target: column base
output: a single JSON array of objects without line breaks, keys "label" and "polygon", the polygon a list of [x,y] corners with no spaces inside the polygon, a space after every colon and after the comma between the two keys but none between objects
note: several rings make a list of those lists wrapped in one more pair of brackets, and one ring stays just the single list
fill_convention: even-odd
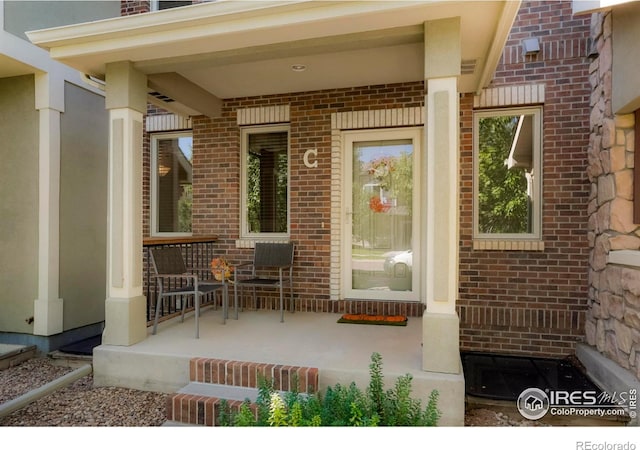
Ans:
[{"label": "column base", "polygon": [[146,338],[147,334],[146,307],[146,297],[141,295],[129,298],[107,298],[105,304],[105,328],[102,338],[102,344],[111,345],[129,346],[142,341]]},{"label": "column base", "polygon": [[458,374],[462,373],[459,346],[459,319],[457,314],[446,314],[432,313],[424,312],[422,323],[423,328],[422,363],[422,367],[424,371],[436,372],[452,374]]},{"label": "column base", "polygon": [[36,299],[34,302],[34,327],[33,334],[36,335],[49,336],[61,333],[63,332],[63,299],[60,298],[56,299]]}]

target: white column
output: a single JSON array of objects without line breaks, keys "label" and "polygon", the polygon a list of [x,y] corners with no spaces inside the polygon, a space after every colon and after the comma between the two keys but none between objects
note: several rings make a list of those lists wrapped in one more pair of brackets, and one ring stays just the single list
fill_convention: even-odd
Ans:
[{"label": "white column", "polygon": [[142,162],[143,114],[146,110],[146,77],[135,70],[129,62],[107,64],[106,89],[106,105],[110,113],[110,125],[108,190],[107,293],[105,308],[105,328],[101,342],[108,345],[132,345],[145,339],[147,334],[146,319],[146,300],[142,293]]},{"label": "white column", "polygon": [[39,187],[38,213],[39,221],[38,262],[38,297],[34,302],[34,335],[49,336],[63,332],[63,299],[59,297],[59,220],[60,198],[60,113],[64,111],[64,80],[45,73],[36,75],[36,108],[39,112]]},{"label": "white column", "polygon": [[426,310],[423,316],[423,370],[455,374],[461,371],[459,348],[459,319],[455,309],[458,292],[458,208],[459,186],[459,108],[458,77],[460,73],[460,18],[454,18],[425,23],[425,73],[427,92],[425,101],[426,113],[426,143],[427,177],[426,207],[427,211],[426,238]]}]

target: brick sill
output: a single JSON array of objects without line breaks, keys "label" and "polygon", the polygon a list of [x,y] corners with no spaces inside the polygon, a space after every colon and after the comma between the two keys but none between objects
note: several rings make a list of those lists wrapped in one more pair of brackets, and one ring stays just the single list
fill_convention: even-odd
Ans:
[{"label": "brick sill", "polygon": [[481,240],[477,239],[473,241],[473,250],[487,250],[510,251],[544,251],[544,241],[534,240]]}]

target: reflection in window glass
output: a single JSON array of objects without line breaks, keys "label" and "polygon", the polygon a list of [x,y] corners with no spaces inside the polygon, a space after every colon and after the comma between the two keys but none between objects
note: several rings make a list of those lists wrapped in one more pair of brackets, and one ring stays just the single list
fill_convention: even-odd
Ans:
[{"label": "reflection in window glass", "polygon": [[170,136],[164,137],[160,136],[154,139],[154,146],[156,162],[155,167],[155,189],[156,195],[154,212],[156,220],[155,233],[190,233],[192,229],[192,139],[190,135]]},{"label": "reflection in window glass", "polygon": [[414,150],[412,139],[363,142],[353,142],[352,203],[352,288],[360,290],[383,290],[412,291],[412,286],[413,186],[414,182],[413,173]]},{"label": "reflection in window glass", "polygon": [[534,225],[536,217],[534,210],[539,204],[537,189],[535,183],[538,176],[538,158],[534,136],[539,122],[533,113],[520,114],[514,111],[507,113],[480,116],[477,121],[478,132],[477,137],[477,184],[478,188],[477,209],[477,229],[480,234],[531,234],[535,232]]},{"label": "reflection in window glass", "polygon": [[248,133],[245,152],[246,158],[246,220],[249,233],[288,233],[288,131],[274,131],[271,132]]}]

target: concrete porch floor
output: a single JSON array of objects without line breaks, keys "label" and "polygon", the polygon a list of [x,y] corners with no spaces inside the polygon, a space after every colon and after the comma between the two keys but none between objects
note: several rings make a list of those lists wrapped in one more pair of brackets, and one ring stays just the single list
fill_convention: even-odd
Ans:
[{"label": "concrete porch floor", "polygon": [[382,355],[385,389],[391,388],[397,377],[409,373],[413,378],[413,397],[421,399],[424,406],[432,389],[439,391],[439,406],[442,412],[441,425],[463,425],[465,390],[463,374],[455,375],[422,371],[422,317],[410,317],[406,326],[391,326],[344,324],[337,323],[340,314],[301,312],[285,313],[285,323],[279,322],[279,311],[241,311],[238,320],[231,318],[223,325],[221,309],[202,309],[200,320],[200,338],[195,340],[195,323],[192,315],[187,315],[183,324],[177,318],[159,324],[157,335],[152,335],[149,327],[147,339],[132,346],[100,345],[94,349],[94,383],[99,386],[115,386],[169,393],[175,392],[189,383],[189,362],[191,358],[199,357],[319,368],[319,389],[339,383],[348,384],[354,381],[363,389],[368,385],[370,357],[374,351]]}]

